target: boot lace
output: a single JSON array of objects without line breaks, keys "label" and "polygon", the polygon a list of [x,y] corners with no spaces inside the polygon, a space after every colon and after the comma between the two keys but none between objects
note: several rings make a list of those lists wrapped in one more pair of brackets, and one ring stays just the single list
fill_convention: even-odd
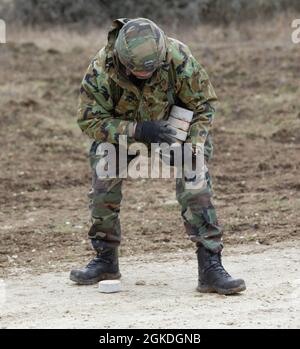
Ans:
[{"label": "boot lace", "polygon": [[98,255],[90,261],[87,265],[86,268],[91,268],[97,265],[98,264],[100,263],[98,262],[102,262],[102,260],[100,256]]},{"label": "boot lace", "polygon": [[218,272],[220,274],[227,278],[231,277],[229,273],[225,270],[222,264],[220,255],[218,255],[218,258],[211,263],[211,265],[206,268],[206,272],[213,270]]}]

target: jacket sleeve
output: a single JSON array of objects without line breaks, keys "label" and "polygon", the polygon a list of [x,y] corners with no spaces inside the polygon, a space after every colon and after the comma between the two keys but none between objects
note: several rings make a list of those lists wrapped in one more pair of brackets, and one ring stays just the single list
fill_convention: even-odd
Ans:
[{"label": "jacket sleeve", "polygon": [[204,68],[200,64],[192,55],[190,51],[186,46],[182,44],[181,52],[183,53],[184,58],[183,62],[177,71],[180,83],[180,88],[177,95],[186,108],[194,111],[194,115],[189,132],[187,142],[191,142],[194,146],[197,143],[205,143],[209,134],[210,129],[211,129],[215,114],[215,110],[213,104],[217,99],[214,89]]},{"label": "jacket sleeve", "polygon": [[131,130],[129,130],[131,122],[124,120],[120,118],[114,117],[114,103],[108,75],[104,68],[104,53],[100,51],[100,52],[90,64],[81,84],[79,101],[78,116],[78,124],[82,131],[91,138],[100,142],[118,143],[118,135],[125,135],[129,136]]}]

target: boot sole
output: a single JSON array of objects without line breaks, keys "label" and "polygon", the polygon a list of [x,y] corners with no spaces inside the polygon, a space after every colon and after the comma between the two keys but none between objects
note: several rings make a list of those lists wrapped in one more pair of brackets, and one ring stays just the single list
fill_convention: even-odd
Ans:
[{"label": "boot sole", "polygon": [[236,294],[242,292],[246,290],[246,285],[244,284],[240,286],[235,288],[229,289],[223,289],[205,286],[199,286],[197,287],[197,291],[201,293],[217,293],[223,295],[229,295]]},{"label": "boot sole", "polygon": [[104,273],[99,276],[99,277],[88,280],[80,280],[75,277],[76,276],[70,275],[70,280],[74,282],[79,285],[92,285],[104,280],[114,280],[122,278],[120,273]]}]

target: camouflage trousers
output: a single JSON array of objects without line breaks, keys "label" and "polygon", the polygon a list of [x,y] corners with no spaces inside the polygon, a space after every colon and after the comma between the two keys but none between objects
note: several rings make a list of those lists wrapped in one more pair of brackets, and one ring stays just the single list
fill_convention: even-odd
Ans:
[{"label": "camouflage trousers", "polygon": [[[98,144],[94,142],[91,148],[90,155],[90,163],[92,170],[92,189],[89,194],[92,225],[88,235],[91,240],[93,246],[96,251],[106,248],[117,247],[121,241],[121,229],[119,216],[122,197],[122,186],[123,178],[98,178],[96,168],[100,159],[96,154]],[[208,249],[214,252],[218,252],[222,250],[222,230],[218,223],[215,209],[211,200],[213,192],[212,187],[211,178],[207,169],[205,177],[207,185],[204,189],[187,189],[185,185],[186,178],[176,178],[176,196],[181,208],[181,214],[183,219],[186,232],[191,240],[195,242],[197,246],[203,245]],[[128,163],[135,157],[128,157]]]}]

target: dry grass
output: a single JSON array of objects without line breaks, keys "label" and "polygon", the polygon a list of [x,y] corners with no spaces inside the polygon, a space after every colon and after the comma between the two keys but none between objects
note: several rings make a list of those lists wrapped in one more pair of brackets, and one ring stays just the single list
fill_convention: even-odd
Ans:
[{"label": "dry grass", "polygon": [[7,41],[19,44],[31,42],[35,44],[39,47],[45,50],[54,49],[63,52],[69,52],[77,48],[84,50],[88,50],[92,47],[94,51],[104,45],[107,39],[107,31],[103,29],[93,29],[86,33],[81,33],[77,31],[73,31],[59,26],[57,26],[50,29],[41,30],[29,27],[17,28],[7,29]]},{"label": "dry grass", "polygon": [[[276,45],[292,45],[291,36],[292,31],[291,24],[295,18],[300,18],[300,13],[290,13],[286,14],[278,15],[275,18],[268,20],[267,24],[261,21],[256,21],[254,25],[248,22],[241,24],[234,23],[227,27],[201,24],[197,27],[176,29],[169,27],[162,27],[168,35],[190,44],[191,48],[209,47],[211,49],[224,45],[224,48],[239,47],[249,47],[250,50],[253,45],[258,45],[274,47]],[[35,44],[39,47],[46,50],[53,49],[63,52],[69,52],[77,48],[88,51],[92,51],[105,45],[107,38],[107,31],[110,27],[90,29],[88,32],[81,32],[67,29],[61,26],[56,26],[45,30],[29,27],[23,27],[15,26],[7,28],[8,42],[21,43],[19,44],[31,42]]]}]

